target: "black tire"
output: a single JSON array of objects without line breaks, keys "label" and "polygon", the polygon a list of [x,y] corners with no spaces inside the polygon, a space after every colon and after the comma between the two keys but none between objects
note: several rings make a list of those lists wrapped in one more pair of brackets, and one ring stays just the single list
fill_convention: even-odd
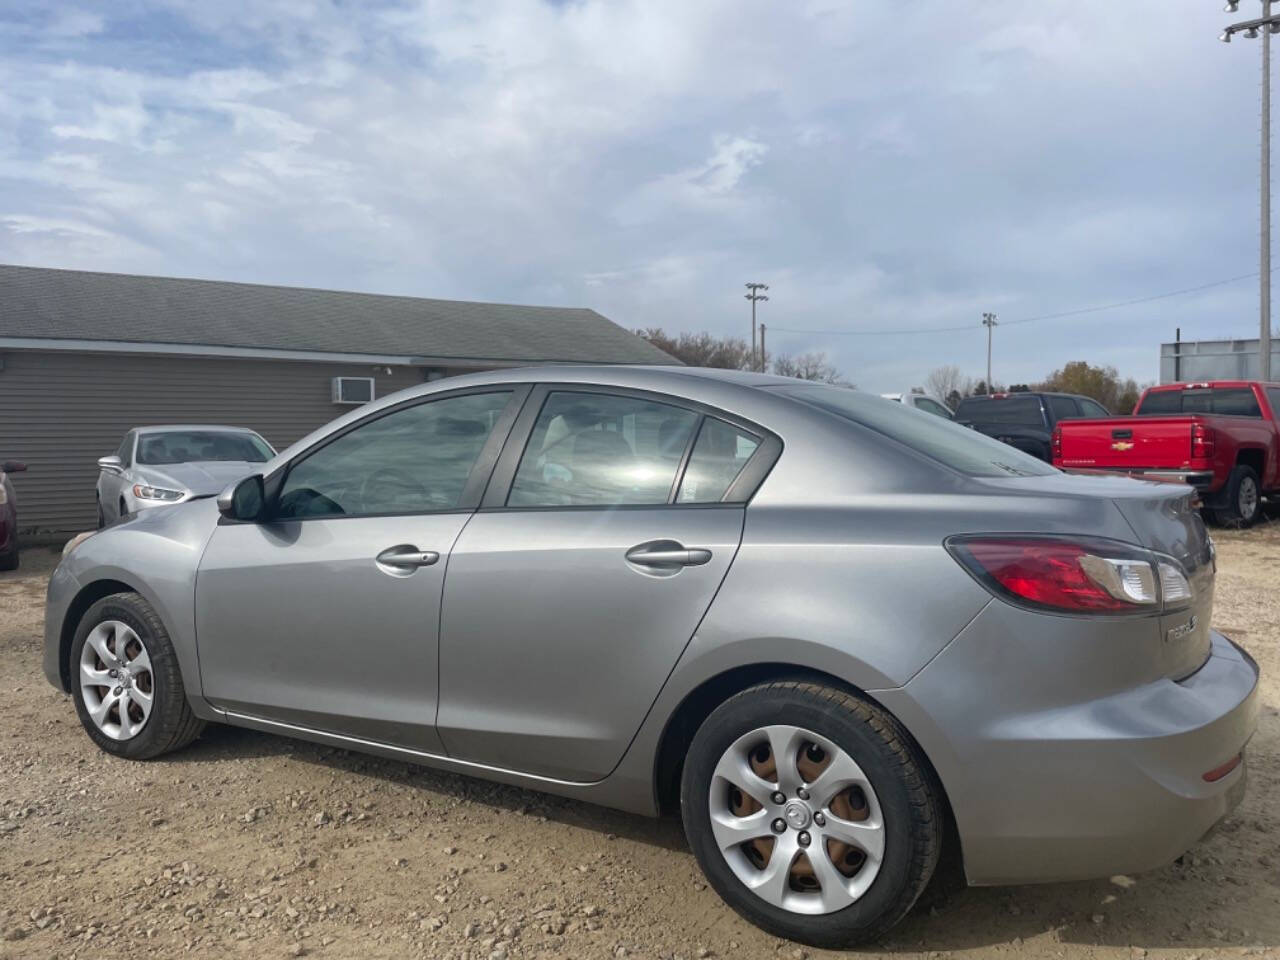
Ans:
[{"label": "black tire", "polygon": [[0,571],[10,571],[17,570],[20,565],[20,554],[15,536],[15,541],[11,549],[6,553],[0,554]]},{"label": "black tire", "polygon": [[1232,471],[1223,492],[1224,506],[1213,509],[1212,515],[1215,522],[1224,527],[1240,529],[1252,526],[1258,519],[1261,513],[1261,499],[1259,479],[1257,474],[1250,466],[1238,465]]},{"label": "black tire", "polygon": [[125,500],[121,497],[118,507],[118,518],[122,518],[128,515],[128,508]]},{"label": "black tire", "polygon": [[[687,839],[711,885],[736,912],[768,933],[818,947],[837,948],[877,940],[906,915],[926,887],[939,861],[945,824],[939,786],[908,733],[885,711],[840,689],[800,681],[776,681],[749,688],[726,701],[709,716],[696,733],[682,769],[681,804]],[[739,737],[768,724],[790,724],[815,732],[846,751],[866,773],[878,798],[885,825],[885,850],[879,873],[861,898],[833,913],[810,915],[794,913],[754,895],[735,875],[719,849],[709,825],[712,775],[721,757]]]},{"label": "black tire", "polygon": [[[138,760],[148,760],[184,747],[194,740],[203,729],[205,722],[194,715],[187,700],[177,657],[166,629],[150,605],[138,594],[120,593],[105,597],[91,606],[78,625],[71,648],[69,668],[77,713],[86,732],[99,748],[115,756]],[[106,620],[117,620],[131,627],[144,644],[151,662],[154,704],[142,730],[127,740],[114,740],[99,729],[89,715],[78,679],[80,658],[87,638],[94,628]]]}]

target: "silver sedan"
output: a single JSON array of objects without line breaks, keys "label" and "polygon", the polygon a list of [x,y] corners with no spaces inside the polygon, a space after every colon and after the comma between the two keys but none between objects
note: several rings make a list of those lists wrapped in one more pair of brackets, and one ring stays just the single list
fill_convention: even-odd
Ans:
[{"label": "silver sedan", "polygon": [[944,859],[975,885],[1049,881],[1145,870],[1176,858],[1239,803],[1245,786],[1244,748],[1258,720],[1257,667],[1245,652],[1210,627],[1216,564],[1190,488],[1118,478],[1073,477],[945,419],[851,390],[761,375],[686,369],[561,367],[476,374],[413,388],[352,412],[294,445],[220,495],[138,515],[87,538],[68,551],[49,583],[44,666],[49,681],[71,695],[87,736],[111,755],[143,761],[189,744],[210,720],[355,749],[649,814],[679,810],[690,845],[711,884],[743,917],[780,936],[829,947],[878,938],[907,913]]},{"label": "silver sedan", "polygon": [[230,482],[241,478],[257,469],[275,454],[274,449],[258,434],[248,429],[222,426],[175,425],[134,428],[127,433],[116,452],[98,459],[99,474],[96,493],[99,526],[139,510],[217,493]]}]

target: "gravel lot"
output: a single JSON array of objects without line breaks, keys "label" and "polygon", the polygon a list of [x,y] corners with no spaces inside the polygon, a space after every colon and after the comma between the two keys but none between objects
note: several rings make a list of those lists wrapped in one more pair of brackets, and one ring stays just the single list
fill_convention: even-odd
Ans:
[{"label": "gravel lot", "polygon": [[[676,820],[654,821],[546,796],[247,731],[212,726],[192,748],[148,765],[108,759],[83,735],[70,701],[47,685],[39,669],[44,584],[57,555],[35,548],[24,554],[22,572],[0,576],[0,956],[42,958],[155,956],[389,958],[613,957],[830,957],[765,935],[740,920],[704,885]],[[1262,720],[1250,751],[1250,795],[1237,814],[1181,861],[1151,874],[1067,885],[965,890],[923,906],[866,956],[907,957],[1199,958],[1249,955],[1280,958],[1280,521],[1242,534],[1218,532],[1220,567],[1215,625],[1248,647],[1264,670]]]}]

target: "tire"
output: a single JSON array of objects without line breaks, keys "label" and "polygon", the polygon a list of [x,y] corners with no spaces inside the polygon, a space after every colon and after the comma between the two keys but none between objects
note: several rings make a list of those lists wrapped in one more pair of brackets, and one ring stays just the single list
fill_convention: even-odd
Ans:
[{"label": "tire", "polygon": [[11,549],[6,553],[0,554],[0,571],[13,571],[19,569],[20,563],[20,553],[16,540]]},{"label": "tire", "polygon": [[1238,465],[1232,470],[1224,490],[1225,506],[1213,510],[1213,518],[1219,525],[1230,528],[1246,528],[1253,525],[1261,514],[1261,500],[1259,479],[1257,474],[1250,466]]},{"label": "tire", "polygon": [[[69,667],[77,715],[89,736],[99,748],[115,756],[138,760],[151,759],[186,746],[200,734],[205,724],[192,713],[186,696],[178,660],[167,631],[150,605],[137,594],[123,593],[106,596],[91,606],[79,623],[71,646]],[[108,673],[124,639],[129,638],[122,657],[130,659],[132,678],[123,684]],[[124,689],[131,697],[129,731],[119,729],[119,703],[114,692]],[[91,687],[88,693],[82,678],[82,660],[88,657],[105,683]],[[110,706],[101,725],[90,713],[104,704]],[[151,702],[148,710],[142,710],[142,697],[149,693]],[[144,653],[148,666],[140,667]]]},{"label": "tire", "polygon": [[[945,822],[940,787],[914,743],[897,721],[881,709],[842,690],[808,682],[778,681],[747,688],[714,710],[694,736],[682,769],[681,806],[687,839],[710,884],[738,914],[769,933],[817,947],[836,948],[877,940],[904,917],[925,889],[939,861]],[[724,776],[739,777],[743,759],[755,771],[763,752],[751,739],[764,735],[766,743],[795,751],[796,799],[779,805],[770,798],[761,818],[758,803]],[[825,756],[829,771],[850,769],[868,785],[866,793],[854,785],[828,799],[821,770],[811,778],[799,769],[806,760]],[[868,853],[834,840],[833,832],[850,837],[849,826],[881,835],[877,842],[858,841]],[[783,852],[786,874],[782,888],[764,881],[777,851]],[[738,845],[740,827],[749,822],[757,835],[766,823],[773,835]],[[792,774],[777,774],[762,787],[789,788]],[[712,804],[726,803],[712,824]],[[747,882],[760,883],[763,894],[752,891]],[[770,843],[767,856],[753,844]],[[789,862],[792,850],[805,856]]]},{"label": "tire", "polygon": [[118,507],[118,518],[123,518],[128,515],[128,508],[125,500],[121,497]]}]

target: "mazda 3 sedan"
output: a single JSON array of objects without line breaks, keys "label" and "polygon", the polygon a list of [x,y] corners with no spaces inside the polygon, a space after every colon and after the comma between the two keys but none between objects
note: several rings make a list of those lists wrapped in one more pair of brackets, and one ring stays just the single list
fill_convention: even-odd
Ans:
[{"label": "mazda 3 sedan", "polygon": [[1074,477],[946,419],[847,389],[755,374],[679,368],[558,367],[477,374],[423,385],[357,409],[287,449],[221,495],[144,511],[85,538],[68,551],[49,583],[44,668],[51,683],[71,694],[87,735],[108,754],[142,761],[185,746],[210,720],[361,750],[647,814],[679,810],[698,863],[727,904],[767,931],[814,945],[842,945],[877,938],[909,911],[947,848],[973,885],[1089,878],[1152,868],[1178,857],[1242,799],[1245,746],[1257,722],[1257,665],[1211,626],[1215,555],[1187,488],[1120,478]]}]

